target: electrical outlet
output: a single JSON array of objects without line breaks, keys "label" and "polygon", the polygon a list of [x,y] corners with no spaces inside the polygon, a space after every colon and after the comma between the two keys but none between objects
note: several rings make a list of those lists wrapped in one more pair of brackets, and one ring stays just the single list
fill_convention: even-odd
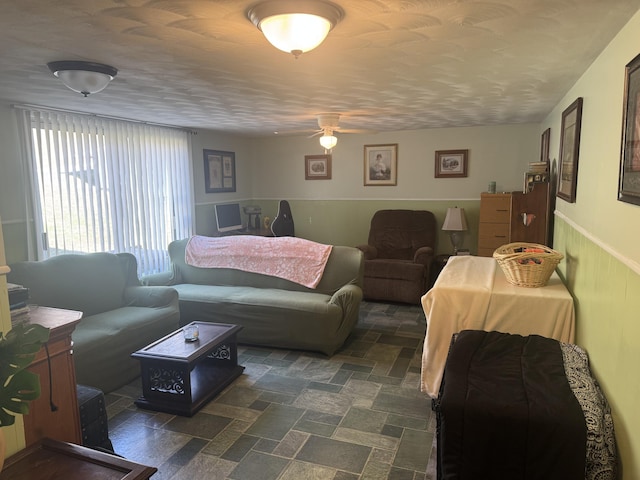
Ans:
[{"label": "electrical outlet", "polygon": [[309,217],[309,224],[312,224],[312,219],[313,218]]}]

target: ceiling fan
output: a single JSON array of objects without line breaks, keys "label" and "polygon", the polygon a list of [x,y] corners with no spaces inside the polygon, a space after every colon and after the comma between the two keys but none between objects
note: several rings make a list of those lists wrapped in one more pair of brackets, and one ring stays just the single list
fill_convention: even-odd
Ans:
[{"label": "ceiling fan", "polygon": [[317,115],[319,129],[309,136],[308,138],[312,138],[321,134],[320,143],[326,150],[331,150],[337,143],[337,139],[333,133],[366,133],[366,130],[342,129],[339,125],[340,114],[334,113],[323,113]]}]

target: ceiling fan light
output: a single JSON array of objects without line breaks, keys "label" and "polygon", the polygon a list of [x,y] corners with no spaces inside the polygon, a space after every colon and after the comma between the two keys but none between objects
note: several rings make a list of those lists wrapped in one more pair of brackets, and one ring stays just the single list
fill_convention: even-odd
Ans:
[{"label": "ceiling fan light", "polygon": [[108,65],[90,62],[78,61],[56,61],[47,64],[52,73],[57,77],[70,89],[85,96],[102,91],[117,74],[117,69]]},{"label": "ceiling fan light", "polygon": [[322,43],[332,28],[342,19],[344,12],[339,6],[324,0],[268,0],[254,6],[247,11],[247,17],[260,29],[271,44],[284,52],[291,53],[297,58],[300,54],[312,50]]},{"label": "ceiling fan light", "polygon": [[328,150],[332,149],[336,146],[337,142],[337,138],[335,136],[331,135],[324,135],[319,138],[319,141],[322,147]]}]

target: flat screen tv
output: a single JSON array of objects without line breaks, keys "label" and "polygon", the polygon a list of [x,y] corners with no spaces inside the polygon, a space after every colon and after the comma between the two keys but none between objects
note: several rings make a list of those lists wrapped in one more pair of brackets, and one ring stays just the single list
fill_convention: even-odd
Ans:
[{"label": "flat screen tv", "polygon": [[228,204],[215,204],[216,221],[218,232],[226,232],[238,230],[242,230],[243,228],[239,203],[230,203]]}]

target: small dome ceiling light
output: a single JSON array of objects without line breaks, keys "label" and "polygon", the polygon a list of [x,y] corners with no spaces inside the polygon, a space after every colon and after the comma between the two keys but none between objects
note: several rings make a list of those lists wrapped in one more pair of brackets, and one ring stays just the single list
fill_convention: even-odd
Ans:
[{"label": "small dome ceiling light", "polygon": [[55,76],[61,79],[64,84],[70,89],[85,96],[102,91],[117,74],[118,70],[108,65],[98,63],[82,61],[55,61],[47,64],[48,67]]}]

